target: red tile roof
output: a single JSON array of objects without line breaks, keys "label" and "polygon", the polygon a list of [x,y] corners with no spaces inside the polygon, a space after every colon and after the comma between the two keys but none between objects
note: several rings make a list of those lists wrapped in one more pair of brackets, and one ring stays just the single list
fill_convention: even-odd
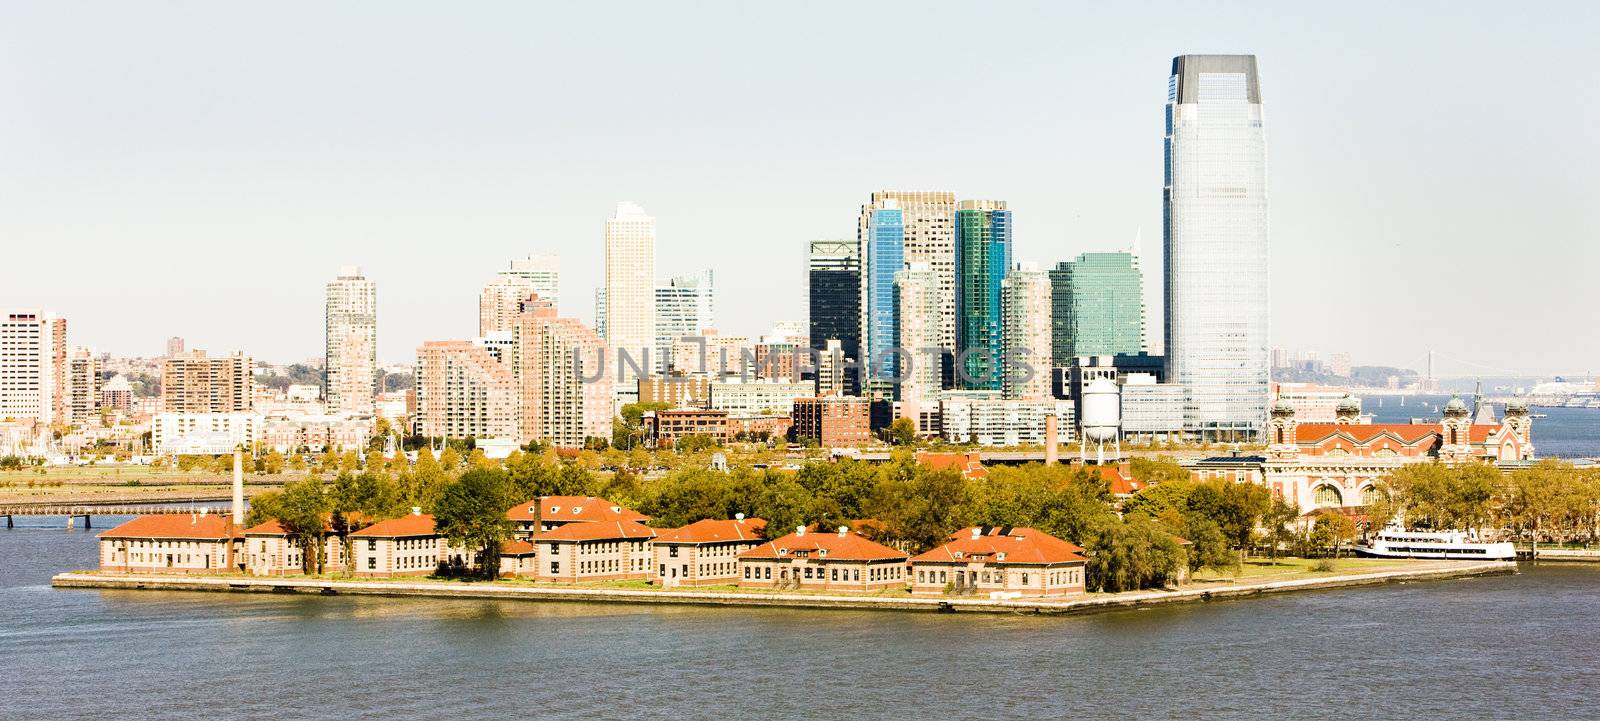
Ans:
[{"label": "red tile roof", "polygon": [[[290,535],[279,519],[273,518],[243,531],[245,535],[255,536],[262,535],[280,535],[284,536]],[[370,520],[363,514],[350,512],[347,516],[349,520],[358,524]],[[332,532],[332,513],[324,514],[323,532]]]},{"label": "red tile roof", "polygon": [[916,461],[934,471],[953,469],[959,470],[965,478],[972,479],[983,478],[988,475],[988,470],[981,465],[979,452],[961,453],[940,453],[918,451],[915,457]]},{"label": "red tile roof", "polygon": [[1110,485],[1110,491],[1113,495],[1122,496],[1131,495],[1137,493],[1149,485],[1145,482],[1135,479],[1129,474],[1125,474],[1122,467],[1103,465],[1098,467],[1099,473]]},{"label": "red tile roof", "polygon": [[542,521],[567,523],[573,522],[620,521],[646,522],[650,517],[601,498],[586,496],[546,496],[519,504],[508,510],[507,516],[510,520],[527,522]]},{"label": "red tile roof", "polygon": [[427,514],[415,514],[379,522],[350,534],[353,537],[384,538],[392,538],[436,535],[434,517]]},{"label": "red tile roof", "polygon": [[500,550],[502,555],[511,556],[516,556],[527,555],[535,553],[535,549],[533,545],[527,541],[523,540],[510,540],[501,542]]},{"label": "red tile roof", "polygon": [[1504,426],[1499,425],[1479,424],[1475,424],[1469,427],[1469,442],[1474,443],[1484,443],[1488,441],[1490,435]]},{"label": "red tile roof", "polygon": [[98,538],[144,538],[167,539],[221,540],[240,535],[225,516],[210,514],[159,514],[136,517],[114,528],[99,534]]},{"label": "red tile roof", "polygon": [[1361,424],[1307,423],[1296,426],[1296,442],[1301,443],[1316,443],[1342,433],[1358,444],[1370,443],[1385,433],[1406,445],[1412,445],[1433,439],[1441,430],[1441,426],[1434,424]]},{"label": "red tile roof", "polygon": [[[1012,564],[1045,565],[1086,561],[1081,547],[1032,528],[972,527],[950,535],[950,542],[910,559],[912,563],[927,562],[967,562],[977,556],[986,556],[986,562]],[[1002,552],[1005,559],[999,559]]]},{"label": "red tile roof", "polygon": [[794,558],[798,552],[810,552],[810,558],[817,559],[856,561],[891,560],[905,560],[906,554],[874,542],[854,533],[820,532],[809,532],[802,534],[790,534],[742,553],[738,557],[742,559],[767,559]]},{"label": "red tile roof", "polygon": [[653,538],[657,535],[655,529],[633,521],[620,521],[571,523],[534,535],[534,542],[555,541],[580,541]]},{"label": "red tile roof", "polygon": [[662,530],[655,543],[677,543],[690,544],[760,540],[766,523],[762,518],[748,518],[741,520],[728,520],[704,519],[676,529]]}]

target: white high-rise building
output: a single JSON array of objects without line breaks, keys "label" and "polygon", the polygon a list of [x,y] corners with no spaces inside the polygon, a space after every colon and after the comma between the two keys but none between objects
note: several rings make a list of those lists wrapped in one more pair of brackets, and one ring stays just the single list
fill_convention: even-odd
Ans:
[{"label": "white high-rise building", "polygon": [[678,341],[685,336],[699,336],[703,330],[716,327],[713,270],[707,269],[697,273],[673,278],[655,289],[655,314],[656,321],[655,344],[658,354],[665,349],[673,349]]},{"label": "white high-rise building", "polygon": [[[606,344],[616,353],[625,352],[641,364],[655,342],[655,220],[638,205],[630,202],[620,202],[605,227],[605,274],[604,327]],[[619,363],[607,366],[607,373],[614,376],[621,371],[624,382],[619,384],[619,389],[629,388],[634,375],[631,369]]]},{"label": "white high-rise building", "polygon": [[1004,398],[1024,400],[1047,400],[1051,398],[1052,291],[1049,273],[1030,263],[1020,263],[1006,275],[1001,284],[1002,365],[1000,371]]},{"label": "white high-rise building", "polygon": [[83,424],[98,420],[102,398],[101,360],[91,347],[73,347],[67,357],[66,399],[67,415],[72,423]]},{"label": "white high-rise building", "polygon": [[934,432],[933,421],[942,389],[942,337],[940,277],[927,263],[917,262],[896,273],[894,291],[898,324],[896,345],[907,355],[897,359],[900,379],[896,395],[900,403],[900,417],[910,418],[917,422],[919,431]]},{"label": "white high-rise building", "polygon": [[0,419],[32,419],[46,425],[68,422],[66,320],[49,313],[31,310],[17,310],[0,315]]},{"label": "white high-rise building", "polygon": [[512,260],[508,269],[500,271],[499,277],[513,277],[526,279],[531,285],[533,291],[541,297],[556,302],[559,296],[560,284],[560,259],[558,255],[550,254],[535,254],[522,258]]},{"label": "white high-rise building", "polygon": [[330,412],[370,413],[373,408],[377,370],[376,355],[376,287],[373,281],[364,277],[359,266],[341,267],[338,277],[326,285],[325,348],[325,372],[324,393],[325,404]]},{"label": "white high-rise building", "polygon": [[1245,55],[1187,55],[1174,58],[1166,110],[1166,162],[1164,202],[1166,380],[1186,387],[1185,432],[1213,440],[1258,438],[1266,422],[1269,392],[1268,303],[1268,233],[1265,136],[1256,57]]},{"label": "white high-rise building", "polygon": [[488,336],[494,332],[510,331],[516,321],[521,303],[533,294],[554,304],[558,303],[560,263],[557,255],[531,255],[526,258],[512,260],[508,269],[500,271],[484,285],[480,293],[479,318],[479,336]]}]

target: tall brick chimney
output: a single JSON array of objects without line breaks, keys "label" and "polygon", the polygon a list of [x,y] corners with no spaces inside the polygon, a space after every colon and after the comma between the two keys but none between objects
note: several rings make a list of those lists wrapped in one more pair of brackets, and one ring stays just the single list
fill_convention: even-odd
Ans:
[{"label": "tall brick chimney", "polygon": [[1045,424],[1045,465],[1053,465],[1059,463],[1059,454],[1057,442],[1058,428],[1058,419],[1055,414],[1046,415]]}]

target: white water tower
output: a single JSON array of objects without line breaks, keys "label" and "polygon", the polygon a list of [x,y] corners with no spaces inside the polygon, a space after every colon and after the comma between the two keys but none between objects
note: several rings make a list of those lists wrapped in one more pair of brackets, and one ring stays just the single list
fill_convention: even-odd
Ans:
[{"label": "white water tower", "polygon": [[1114,457],[1120,458],[1120,389],[1113,380],[1099,377],[1083,387],[1080,402],[1081,414],[1080,459],[1087,463],[1087,443],[1095,443],[1097,463],[1105,463],[1104,448],[1108,441],[1114,445]]}]

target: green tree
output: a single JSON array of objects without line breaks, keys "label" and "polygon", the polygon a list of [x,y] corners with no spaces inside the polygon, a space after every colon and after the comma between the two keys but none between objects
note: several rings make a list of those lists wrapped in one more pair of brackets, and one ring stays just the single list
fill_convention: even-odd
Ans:
[{"label": "green tree", "polygon": [[507,516],[507,510],[520,501],[515,496],[515,489],[506,473],[499,469],[474,468],[468,471],[444,489],[434,512],[437,532],[446,537],[451,545],[477,551],[478,574],[491,580],[498,576],[501,543],[510,538],[514,530],[514,524]]},{"label": "green tree", "polygon": [[1168,456],[1163,456],[1152,458],[1136,456],[1130,459],[1130,469],[1133,477],[1150,484],[1162,484],[1174,482],[1185,482],[1190,481],[1192,476],[1191,472]]},{"label": "green tree", "polygon": [[869,507],[872,516],[884,522],[888,540],[905,542],[912,550],[920,552],[943,542],[949,533],[969,525],[970,495],[966,480],[954,470],[930,471],[925,467],[908,460],[898,460],[887,465]]},{"label": "green tree", "polygon": [[1189,520],[1185,527],[1184,537],[1191,542],[1187,560],[1191,571],[1197,571],[1204,567],[1217,570],[1238,569],[1239,558],[1231,551],[1228,540],[1216,522],[1207,518],[1196,517]]},{"label": "green tree", "polygon": [[677,450],[681,453],[695,453],[709,450],[721,446],[720,441],[707,434],[692,434],[677,439]]},{"label": "green tree", "polygon": [[1309,535],[1310,543],[1314,548],[1331,550],[1332,555],[1337,559],[1340,555],[1344,545],[1353,541],[1356,536],[1356,527],[1354,521],[1348,516],[1334,509],[1326,508],[1318,510],[1312,518]]},{"label": "green tree", "polygon": [[1273,496],[1261,518],[1261,524],[1263,528],[1263,539],[1273,564],[1276,565],[1281,546],[1294,540],[1294,530],[1292,526],[1298,519],[1300,514],[1297,506],[1288,503],[1278,496]]},{"label": "green tree", "polygon": [[281,515],[282,491],[267,491],[251,498],[245,522],[247,528],[258,525]]},{"label": "green tree", "polygon": [[441,451],[437,460],[440,467],[447,472],[453,472],[457,469],[461,462],[461,454],[453,445],[448,445]]},{"label": "green tree", "polygon": [[1096,591],[1117,592],[1164,586],[1176,580],[1179,572],[1188,563],[1183,549],[1163,525],[1141,514],[1128,517],[1103,529],[1088,545],[1089,561],[1086,576],[1086,588]]},{"label": "green tree", "polygon": [[283,454],[276,450],[272,450],[264,457],[262,470],[267,474],[272,475],[276,475],[280,474],[284,471],[286,460]]},{"label": "green tree", "polygon": [[651,516],[654,522],[664,527],[677,527],[703,519],[722,519],[732,517],[743,501],[735,491],[733,480],[729,475],[707,469],[687,469],[671,473],[657,483],[640,510]]},{"label": "green tree", "polygon": [[293,542],[302,548],[302,571],[306,573],[322,573],[325,561],[322,557],[322,544],[331,503],[320,479],[312,477],[287,483],[277,503],[276,516]]},{"label": "green tree", "polygon": [[1233,545],[1243,554],[1249,547],[1253,533],[1261,518],[1270,505],[1271,495],[1265,487],[1252,483],[1238,483],[1221,479],[1217,479],[1196,484],[1189,494],[1187,511],[1184,516],[1205,518],[1215,522]]},{"label": "green tree", "polygon": [[768,539],[776,539],[794,531],[797,527],[810,525],[808,515],[812,500],[810,494],[790,473],[767,474],[754,496],[753,514],[767,522],[765,533]]},{"label": "green tree", "polygon": [[902,446],[908,446],[915,445],[918,439],[916,423],[912,419],[903,417],[893,420],[884,433],[885,440],[893,445]]}]

